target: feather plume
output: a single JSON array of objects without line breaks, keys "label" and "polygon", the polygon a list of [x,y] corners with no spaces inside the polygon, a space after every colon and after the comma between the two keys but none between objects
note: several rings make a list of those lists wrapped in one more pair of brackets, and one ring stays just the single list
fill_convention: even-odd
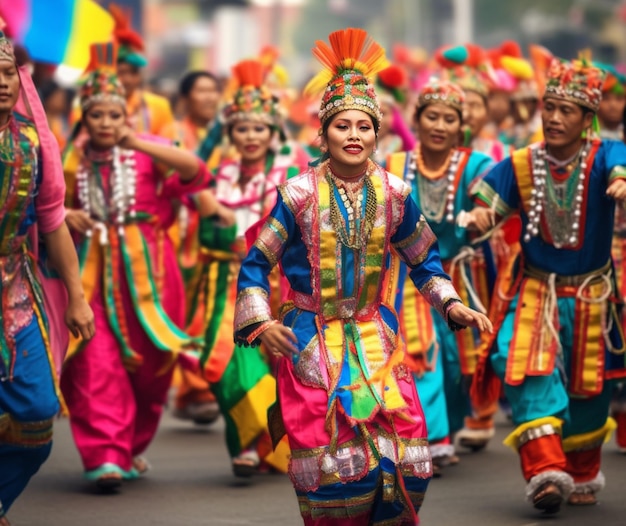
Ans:
[{"label": "feather plume", "polygon": [[369,38],[365,30],[356,28],[349,28],[334,32],[329,35],[330,47],[322,41],[316,41],[316,47],[312,49],[313,54],[325,69],[313,78],[305,88],[305,94],[319,94],[334,77],[345,71],[354,70],[366,77],[370,78],[389,65],[384,50],[380,45]]},{"label": "feather plume", "polygon": [[118,48],[117,44],[113,42],[107,43],[98,43],[90,45],[90,62],[85,72],[90,72],[96,70],[96,69],[105,70],[109,72],[115,72],[116,70],[117,54]]},{"label": "feather plume", "polygon": [[259,60],[249,59],[240,62],[232,67],[233,76],[237,83],[240,87],[247,86],[251,86],[258,88],[263,86],[265,70],[264,65]]}]

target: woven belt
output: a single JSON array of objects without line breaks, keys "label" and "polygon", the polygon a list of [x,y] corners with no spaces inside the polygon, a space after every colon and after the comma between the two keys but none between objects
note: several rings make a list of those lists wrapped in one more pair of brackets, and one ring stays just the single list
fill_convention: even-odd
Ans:
[{"label": "woven belt", "polygon": [[[555,285],[558,287],[563,287],[568,286],[579,287],[588,279],[593,276],[598,276],[590,281],[590,283],[595,283],[601,281],[603,275],[607,273],[611,267],[611,261],[608,261],[603,267],[584,274],[568,276],[558,275],[555,276]],[[526,265],[523,271],[526,276],[548,282],[550,278],[551,273],[539,269],[530,265]]]}]

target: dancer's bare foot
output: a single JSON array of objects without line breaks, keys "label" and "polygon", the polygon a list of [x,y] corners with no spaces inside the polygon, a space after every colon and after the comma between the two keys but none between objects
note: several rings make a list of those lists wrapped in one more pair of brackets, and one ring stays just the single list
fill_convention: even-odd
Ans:
[{"label": "dancer's bare foot", "polygon": [[11,526],[9,522],[7,516],[0,518],[0,526]]},{"label": "dancer's bare foot", "polygon": [[560,489],[554,482],[547,482],[540,486],[533,496],[533,500],[532,501],[535,508],[544,511],[544,513],[549,514],[557,513],[563,500],[563,497]]},{"label": "dancer's bare foot", "polygon": [[145,457],[141,456],[137,456],[133,458],[132,466],[140,476],[144,474],[151,469],[151,465]]},{"label": "dancer's bare foot", "polygon": [[579,493],[575,492],[570,495],[568,500],[568,504],[576,506],[588,506],[597,504],[597,499],[594,493]]}]

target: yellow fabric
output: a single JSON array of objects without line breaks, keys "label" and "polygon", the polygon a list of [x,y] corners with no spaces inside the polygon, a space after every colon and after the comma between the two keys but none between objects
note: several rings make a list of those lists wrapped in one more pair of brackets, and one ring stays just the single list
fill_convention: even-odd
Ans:
[{"label": "yellow fabric", "polygon": [[239,441],[245,447],[253,442],[260,434],[268,428],[267,409],[273,405],[276,401],[276,379],[267,373],[229,412],[239,433]]},{"label": "yellow fabric", "polygon": [[387,170],[394,175],[404,180],[404,174],[407,154],[404,152],[399,153],[395,153],[390,155],[387,160]]},{"label": "yellow fabric", "polygon": [[[543,281],[529,277],[523,281],[519,296],[515,320],[513,337],[510,344],[509,357],[507,361],[506,383],[510,385],[520,385],[528,373],[536,375],[547,375],[552,372],[557,350],[557,343],[551,332],[547,329],[544,317],[544,307],[547,297],[547,285]],[[555,309],[554,327],[558,327],[558,314]]]},{"label": "yellow fabric", "polygon": [[283,473],[288,473],[289,461],[291,454],[287,438],[285,435],[276,446],[274,450],[263,458],[264,462],[265,462],[273,467]]},{"label": "yellow fabric", "polygon": [[617,429],[617,423],[613,418],[609,417],[604,426],[597,430],[587,433],[571,436],[563,439],[563,449],[566,453],[574,451],[598,446],[609,441],[614,430]]},{"label": "yellow fabric", "polygon": [[144,243],[140,229],[135,223],[125,226],[125,244],[130,260],[130,266],[133,272],[134,284],[137,294],[137,308],[140,319],[143,318],[153,334],[159,338],[159,347],[163,350],[169,350],[175,352],[181,352],[192,345],[193,341],[187,335],[175,333],[158,311],[157,304],[159,300],[154,297],[152,285],[150,278],[151,274],[144,251]]},{"label": "yellow fabric", "polygon": [[[602,331],[602,319],[605,315],[602,303],[583,303],[576,301],[574,326],[575,330],[574,336],[573,365],[571,391],[575,393],[585,393],[596,394],[602,391],[604,380],[604,363],[605,343]],[[606,286],[604,282],[600,282],[585,288],[584,297],[598,298],[603,294]]]},{"label": "yellow fabric", "polygon": [[504,439],[503,444],[511,448],[516,452],[518,448],[518,442],[523,433],[531,429],[540,427],[544,425],[550,425],[560,433],[563,424],[563,420],[551,416],[549,417],[545,417],[528,422],[520,425]]},{"label": "yellow fabric", "polygon": [[520,195],[523,208],[528,214],[530,207],[531,193],[534,188],[532,174],[532,168],[530,160],[530,153],[528,147],[512,152],[511,158],[515,173]]},{"label": "yellow fabric", "polygon": [[[397,334],[395,342],[389,341],[379,332],[380,324],[373,320],[362,321],[357,322],[359,334],[359,345],[363,350],[366,363],[359,362],[365,380],[369,385],[373,395],[386,410],[391,411],[406,408],[406,403],[392,374],[393,367],[402,362],[404,352]],[[329,364],[330,386],[331,391],[335,388],[345,357],[346,348],[344,324],[346,320],[327,318],[324,334],[325,344],[325,352],[329,355],[325,362]],[[337,234],[331,229],[320,229],[320,269],[330,269],[334,276],[337,266],[337,247],[341,245],[337,240]],[[366,247],[368,259],[383,255],[387,228],[384,224],[373,228]],[[322,276],[320,287],[322,305],[334,305],[341,296],[335,279],[326,279]],[[359,305],[375,303],[379,287],[385,285],[376,280],[367,280],[357,300]],[[330,206],[330,189],[327,180],[320,177],[319,186],[319,210],[328,210]],[[384,206],[385,197],[381,177],[371,176],[375,189],[378,206]],[[360,389],[367,387],[358,383],[354,388]],[[381,347],[381,335],[384,343]]]},{"label": "yellow fabric", "polygon": [[[96,235],[90,241],[88,252],[83,267],[81,275],[81,281],[86,301],[89,305],[94,297],[94,292],[100,281],[102,269],[102,249]],[[79,352],[83,344],[82,340],[75,337],[70,333],[68,348],[65,358],[65,363]]]}]

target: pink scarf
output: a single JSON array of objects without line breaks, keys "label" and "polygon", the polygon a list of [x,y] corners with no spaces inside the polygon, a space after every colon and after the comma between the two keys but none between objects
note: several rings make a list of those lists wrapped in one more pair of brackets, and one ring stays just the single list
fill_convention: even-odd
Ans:
[{"label": "pink scarf", "polygon": [[48,319],[50,346],[57,374],[60,373],[69,339],[69,333],[64,321],[64,316],[67,305],[67,294],[64,284],[60,279],[46,276],[39,261],[39,232],[46,233],[53,232],[63,224],[65,216],[64,200],[65,194],[65,184],[59,149],[55,138],[48,126],[45,112],[29,72],[25,65],[18,68],[21,85],[19,97],[14,110],[34,122],[40,142],[42,177],[35,202],[37,222],[30,230],[31,246],[36,258],[36,272],[44,294],[44,308]]}]

